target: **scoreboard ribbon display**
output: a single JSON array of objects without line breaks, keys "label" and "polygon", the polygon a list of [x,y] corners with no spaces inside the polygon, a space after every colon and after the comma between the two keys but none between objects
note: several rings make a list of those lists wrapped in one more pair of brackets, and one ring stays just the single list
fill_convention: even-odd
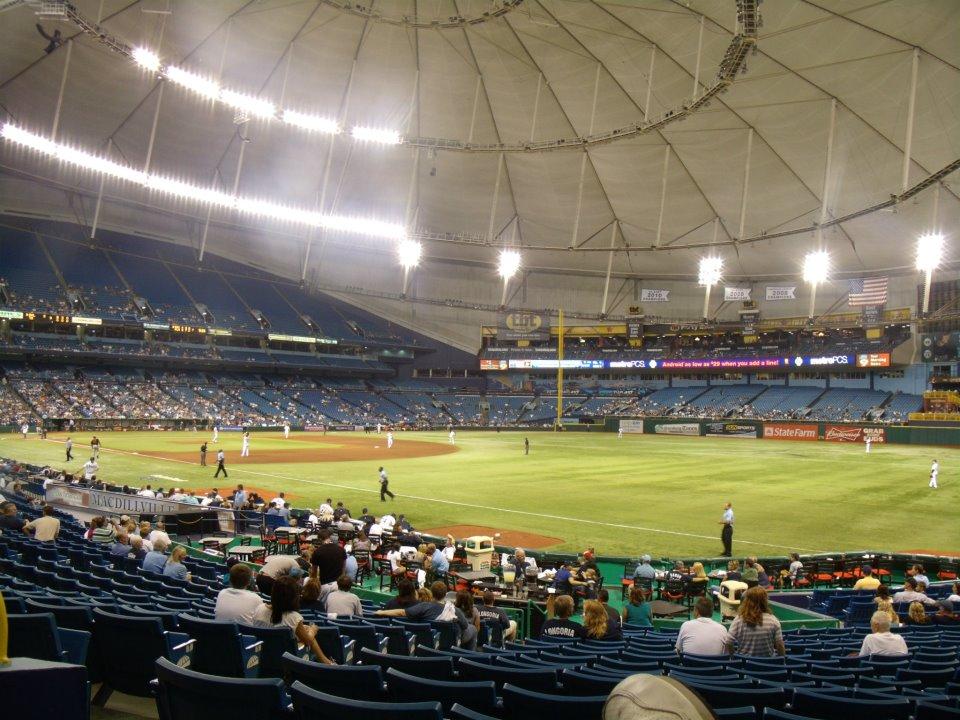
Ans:
[{"label": "scoreboard ribbon display", "polygon": [[841,354],[814,356],[784,356],[639,359],[624,360],[608,359],[585,360],[567,359],[560,361],[556,359],[533,359],[529,358],[501,360],[480,359],[480,370],[555,370],[559,368],[577,370],[628,369],[660,371],[715,370],[818,369],[881,368],[891,366],[890,353],[865,353],[861,354]]}]

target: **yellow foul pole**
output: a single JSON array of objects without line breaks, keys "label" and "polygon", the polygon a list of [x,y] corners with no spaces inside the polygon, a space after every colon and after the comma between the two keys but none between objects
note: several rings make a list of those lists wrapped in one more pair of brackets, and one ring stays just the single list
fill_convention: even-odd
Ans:
[{"label": "yellow foul pole", "polygon": [[563,317],[563,310],[559,309],[559,315],[557,341],[558,346],[557,349],[558,365],[557,372],[557,413],[556,424],[558,430],[561,426],[561,419],[563,411],[563,369],[562,365],[563,357],[564,330]]}]

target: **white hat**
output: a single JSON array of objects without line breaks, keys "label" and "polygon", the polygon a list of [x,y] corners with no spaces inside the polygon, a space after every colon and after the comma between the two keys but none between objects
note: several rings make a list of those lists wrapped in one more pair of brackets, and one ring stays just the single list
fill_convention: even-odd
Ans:
[{"label": "white hat", "polygon": [[603,720],[713,720],[714,715],[698,695],[678,681],[673,678],[646,674],[637,674],[624,679],[613,689],[604,705]]}]

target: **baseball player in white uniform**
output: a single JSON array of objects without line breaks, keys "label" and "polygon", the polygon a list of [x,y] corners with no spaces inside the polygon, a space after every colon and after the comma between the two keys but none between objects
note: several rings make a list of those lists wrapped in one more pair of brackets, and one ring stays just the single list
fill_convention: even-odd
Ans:
[{"label": "baseball player in white uniform", "polygon": [[456,434],[455,430],[451,428],[448,435],[449,443],[449,444],[454,445],[455,445],[456,441]]},{"label": "baseball player in white uniform", "polygon": [[243,435],[242,442],[241,457],[249,457],[249,432],[245,431]]},{"label": "baseball player in white uniform", "polygon": [[283,426],[283,430],[284,438],[287,439],[289,438],[290,430],[290,426],[288,422],[285,422]]},{"label": "baseball player in white uniform", "polygon": [[938,487],[937,477],[938,477],[939,466],[937,461],[938,460],[934,459],[931,466],[930,475],[929,487],[933,489],[937,489]]},{"label": "baseball player in white uniform", "polygon": [[394,439],[392,431],[388,431],[386,436],[387,438],[387,447],[388,449],[392,448],[394,441]]},{"label": "baseball player in white uniform", "polygon": [[213,436],[211,442],[214,443],[218,442],[219,434],[219,429],[218,425],[214,424],[213,429]]},{"label": "baseball player in white uniform", "polygon": [[23,423],[21,427],[21,430],[22,438],[26,440],[29,432],[29,424],[27,423]]},{"label": "baseball player in white uniform", "polygon": [[872,437],[869,435],[865,435],[864,437],[865,449],[865,453],[869,454],[871,449]]}]

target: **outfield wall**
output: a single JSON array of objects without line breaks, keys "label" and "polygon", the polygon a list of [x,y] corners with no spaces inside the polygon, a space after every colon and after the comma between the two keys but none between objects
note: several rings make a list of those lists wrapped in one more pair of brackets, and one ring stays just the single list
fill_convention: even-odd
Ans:
[{"label": "outfield wall", "polygon": [[670,417],[623,418],[611,417],[605,419],[605,430],[616,433],[623,423],[624,433],[637,434],[723,437],[741,439],[771,439],[795,441],[862,442],[868,437],[875,443],[954,446],[960,446],[960,428],[901,425],[896,426],[865,423],[849,423],[806,420],[786,420],[768,421],[748,419],[714,419]]}]

